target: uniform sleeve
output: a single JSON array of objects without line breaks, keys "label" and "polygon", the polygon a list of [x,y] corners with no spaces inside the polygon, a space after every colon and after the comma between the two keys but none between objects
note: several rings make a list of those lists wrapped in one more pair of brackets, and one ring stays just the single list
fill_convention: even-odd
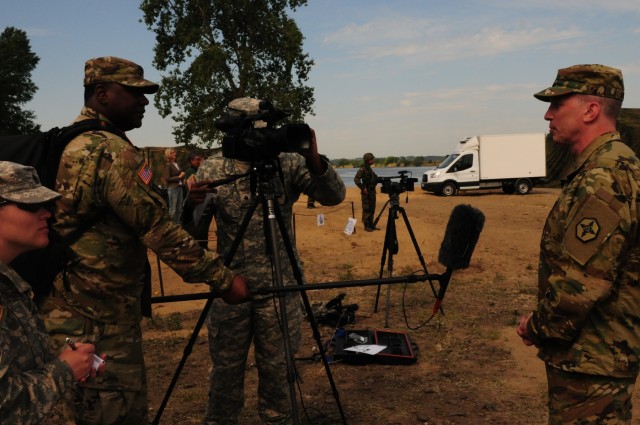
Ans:
[{"label": "uniform sleeve", "polygon": [[[29,347],[11,347],[11,339],[0,323],[0,345],[2,349],[0,357],[0,415],[3,423],[39,423],[62,397],[65,392],[73,386],[73,377],[71,369],[62,361],[57,358],[37,369],[26,371],[16,371],[11,362],[12,357],[18,354],[20,349],[29,350]],[[13,355],[7,354],[10,348]]]},{"label": "uniform sleeve", "polygon": [[321,204],[327,206],[331,206],[339,204],[343,201],[346,195],[346,189],[344,183],[330,163],[325,157],[321,157],[326,166],[326,170],[324,174],[317,176],[312,174],[307,167],[304,158],[297,154],[295,158],[291,158],[294,177],[296,187],[301,188],[303,193],[311,197]]},{"label": "uniform sleeve", "polygon": [[528,324],[528,331],[532,341],[539,344],[552,340],[569,343],[576,338],[595,304],[609,297],[614,289],[614,283],[618,260],[625,244],[632,221],[630,203],[619,201],[627,197],[619,188],[625,186],[617,174],[613,172],[597,168],[587,172],[576,186],[578,188],[574,196],[577,200],[573,206],[567,206],[567,211],[562,240],[542,242],[550,244],[544,252],[548,251],[561,254],[541,258],[541,275],[548,276],[547,282],[540,282],[547,290],[542,294],[536,310]]},{"label": "uniform sleeve", "polygon": [[358,188],[363,189],[363,182],[364,172],[363,168],[360,168],[357,172],[354,178],[354,182]]},{"label": "uniform sleeve", "polygon": [[135,149],[131,147],[120,151],[104,175],[102,195],[114,213],[129,227],[138,233],[138,237],[144,245],[156,253],[158,257],[175,271],[187,282],[206,282],[212,285],[213,289],[221,292],[227,290],[233,280],[233,272],[224,266],[217,253],[203,249],[179,224],[174,224],[159,195],[148,186],[148,179],[142,178],[148,170],[148,166]]}]

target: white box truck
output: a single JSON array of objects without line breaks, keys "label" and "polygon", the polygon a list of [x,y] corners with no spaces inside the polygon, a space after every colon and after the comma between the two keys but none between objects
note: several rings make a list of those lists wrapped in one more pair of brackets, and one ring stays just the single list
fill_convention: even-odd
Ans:
[{"label": "white box truck", "polygon": [[504,193],[510,193],[527,194],[546,174],[545,133],[528,133],[523,134],[483,135],[470,137],[460,142],[454,153],[449,155],[435,168],[424,173],[421,184],[422,189],[431,192],[445,196],[455,195],[459,190],[472,190],[501,188]]}]

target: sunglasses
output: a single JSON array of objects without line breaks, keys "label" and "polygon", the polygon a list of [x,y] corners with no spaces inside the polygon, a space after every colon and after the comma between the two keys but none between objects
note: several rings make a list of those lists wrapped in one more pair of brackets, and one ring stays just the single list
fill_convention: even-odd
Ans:
[{"label": "sunglasses", "polygon": [[22,203],[13,202],[5,200],[0,200],[0,206],[7,204],[12,204],[21,210],[29,212],[34,213],[38,212],[41,208],[46,210],[50,212],[53,212],[55,205],[53,201],[32,204]]}]

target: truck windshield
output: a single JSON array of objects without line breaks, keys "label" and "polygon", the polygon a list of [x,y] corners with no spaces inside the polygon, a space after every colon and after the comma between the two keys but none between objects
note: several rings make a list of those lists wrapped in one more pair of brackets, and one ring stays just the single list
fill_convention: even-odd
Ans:
[{"label": "truck windshield", "polygon": [[448,166],[460,155],[455,153],[447,156],[437,167],[437,169],[440,169],[448,167]]}]

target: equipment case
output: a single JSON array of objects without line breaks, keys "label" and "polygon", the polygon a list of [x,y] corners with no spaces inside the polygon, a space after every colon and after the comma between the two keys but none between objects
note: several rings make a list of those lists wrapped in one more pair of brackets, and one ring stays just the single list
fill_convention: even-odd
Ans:
[{"label": "equipment case", "polygon": [[[411,341],[407,333],[376,330],[354,330],[346,329],[342,332],[336,332],[333,343],[333,355],[334,361],[339,361],[350,364],[361,364],[376,363],[392,365],[412,364],[416,362],[417,347]],[[344,350],[347,348],[359,345],[370,345],[373,344],[387,346],[383,351],[373,355]],[[366,341],[361,339],[357,337],[365,337]],[[363,342],[357,342],[356,339],[359,339]],[[356,338],[350,336],[355,334]]]}]

